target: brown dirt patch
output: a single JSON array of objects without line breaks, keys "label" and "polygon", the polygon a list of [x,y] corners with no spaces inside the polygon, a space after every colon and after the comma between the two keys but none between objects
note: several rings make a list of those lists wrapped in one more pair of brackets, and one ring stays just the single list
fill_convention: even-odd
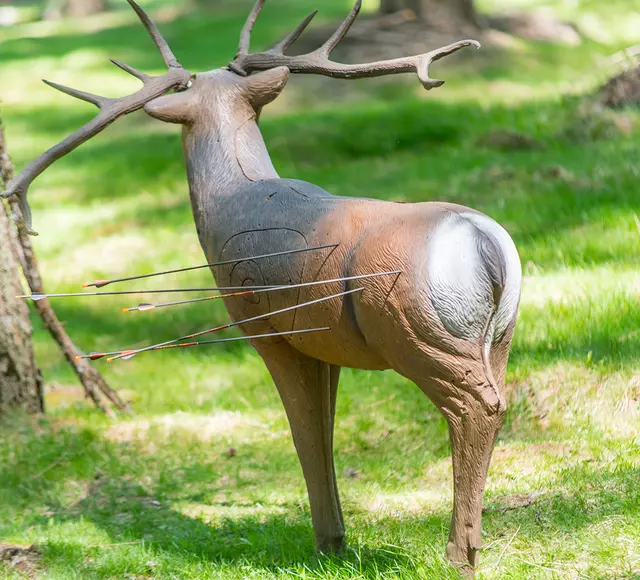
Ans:
[{"label": "brown dirt patch", "polygon": [[7,567],[16,571],[25,577],[33,580],[39,576],[39,565],[41,557],[40,551],[33,545],[29,547],[0,543],[0,563]]},{"label": "brown dirt patch", "polygon": [[488,505],[483,508],[483,512],[501,512],[518,509],[530,506],[536,503],[539,498],[544,495],[541,491],[537,493],[523,494],[510,494],[492,499]]},{"label": "brown dirt patch", "polygon": [[600,88],[597,94],[598,101],[605,106],[613,108],[618,108],[633,105],[640,106],[640,64],[628,69],[610,79],[604,86]]}]

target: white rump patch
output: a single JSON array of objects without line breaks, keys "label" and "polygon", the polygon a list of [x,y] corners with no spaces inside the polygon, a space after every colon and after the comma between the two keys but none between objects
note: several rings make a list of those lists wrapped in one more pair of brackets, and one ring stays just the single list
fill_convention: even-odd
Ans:
[{"label": "white rump patch", "polygon": [[471,340],[477,340],[482,336],[493,309],[493,290],[490,278],[483,264],[478,245],[478,232],[473,224],[453,213],[443,219],[430,242],[429,251],[429,287],[432,303],[443,325],[456,337]]},{"label": "white rump patch", "polygon": [[516,317],[521,293],[522,279],[522,267],[516,246],[507,231],[495,221],[487,216],[468,212],[460,215],[472,222],[486,235],[492,239],[501,252],[505,263],[506,275],[506,280],[498,310],[495,317],[495,329],[493,335],[494,342],[500,341],[507,328]]},{"label": "white rump patch", "polygon": [[[494,285],[497,280],[505,280],[499,307],[492,325],[493,329],[491,336],[494,342],[500,339],[515,316],[520,296],[521,276],[520,262],[515,246],[507,232],[494,221],[486,216],[472,213],[457,214],[451,213],[442,220],[431,239],[429,249],[429,287],[432,303],[442,323],[454,336],[468,340],[478,340],[483,336],[494,308]],[[496,254],[492,264],[487,259],[488,250]]]}]

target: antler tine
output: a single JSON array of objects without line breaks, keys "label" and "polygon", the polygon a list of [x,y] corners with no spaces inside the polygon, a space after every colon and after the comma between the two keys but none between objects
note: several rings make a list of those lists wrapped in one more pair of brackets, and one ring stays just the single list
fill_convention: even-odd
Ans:
[{"label": "antler tine", "polygon": [[133,0],[127,0],[136,13],[155,44],[159,50],[162,56],[164,61],[168,68],[182,68],[182,66],[177,59],[171,50],[168,44],[161,34],[156,26],[151,20],[144,10]]},{"label": "antler tine", "polygon": [[110,99],[75,89],[49,81],[43,79],[44,83],[53,88],[68,95],[92,104],[101,109],[109,103]]},{"label": "antler tine", "polygon": [[338,29],[336,31],[319,50],[326,55],[329,56],[350,30],[353,24],[358,16],[362,6],[362,0],[356,0],[356,3],[348,16]]},{"label": "antler tine", "polygon": [[[362,4],[362,0],[356,0],[355,5],[348,17],[322,47],[306,55],[286,56],[283,51],[296,40],[308,25],[315,14],[308,16],[299,27],[284,40],[268,51],[250,54],[248,44],[240,44],[243,48],[229,65],[231,70],[241,75],[246,76],[254,72],[267,70],[281,66],[287,66],[292,73],[309,74],[317,74],[335,78],[348,79],[368,78],[412,72],[417,73],[420,81],[427,91],[442,85],[445,81],[429,78],[429,68],[431,63],[470,45],[480,49],[480,44],[474,40],[463,40],[424,54],[376,62],[360,64],[347,64],[331,61],[329,57],[332,52],[347,34],[358,15]],[[260,0],[246,23],[251,31],[257,17],[256,8],[262,9],[265,0]]]},{"label": "antler tine", "polygon": [[279,43],[272,48],[270,52],[274,52],[283,55],[285,50],[297,41],[297,40],[306,29],[310,23],[317,14],[319,10],[314,10],[299,24],[297,28],[286,37]]},{"label": "antler tine", "polygon": [[27,198],[28,190],[32,182],[53,163],[95,136],[120,117],[140,109],[149,102],[173,89],[186,87],[191,77],[190,73],[182,68],[155,26],[143,10],[132,0],[128,0],[159,49],[168,68],[168,72],[154,78],[118,61],[111,61],[122,69],[143,82],[143,87],[131,95],[120,98],[107,98],[57,84],[49,81],[44,81],[50,86],[64,93],[97,106],[100,110],[96,117],[73,134],[47,151],[31,163],[8,184],[6,191],[0,194],[1,198],[17,197],[18,205],[14,218],[18,226],[24,229],[31,235],[37,235],[31,228],[31,213]]},{"label": "antler tine", "polygon": [[241,32],[239,45],[237,55],[246,55],[249,53],[250,47],[251,34],[258,18],[264,6],[266,0],[257,0]]},{"label": "antler tine", "polygon": [[129,74],[137,78],[145,84],[151,78],[146,74],[122,62],[115,59],[110,59],[111,62],[118,67]]}]

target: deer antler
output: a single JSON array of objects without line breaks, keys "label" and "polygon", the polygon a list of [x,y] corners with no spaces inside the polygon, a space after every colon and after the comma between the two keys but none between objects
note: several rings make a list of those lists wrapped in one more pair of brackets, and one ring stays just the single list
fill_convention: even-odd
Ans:
[{"label": "deer antler", "polygon": [[358,0],[347,18],[330,38],[318,49],[308,54],[296,56],[288,56],[284,53],[301,35],[318,12],[313,12],[303,20],[299,26],[283,40],[272,48],[264,52],[249,54],[251,33],[266,0],[258,0],[251,13],[242,32],[238,52],[233,62],[228,65],[231,70],[243,76],[248,76],[253,72],[266,70],[280,66],[286,66],[293,73],[326,75],[334,78],[351,79],[366,78],[411,72],[416,72],[423,86],[428,90],[441,86],[445,81],[429,78],[429,64],[470,45],[480,49],[480,44],[474,40],[463,40],[424,54],[383,61],[361,64],[345,64],[331,61],[329,57],[348,32],[359,13],[363,0]]},{"label": "deer antler", "polygon": [[123,63],[112,59],[113,64],[142,81],[143,87],[134,94],[121,98],[108,98],[88,93],[46,81],[48,85],[69,95],[95,105],[101,110],[94,119],[67,138],[47,151],[40,157],[27,166],[17,177],[10,182],[6,190],[0,197],[7,198],[14,196],[18,197],[20,209],[15,218],[18,227],[25,228],[30,235],[38,235],[31,228],[31,213],[27,198],[28,189],[33,181],[52,164],[78,147],[99,133],[120,117],[140,109],[148,102],[163,95],[172,89],[186,88],[191,77],[190,73],[182,68],[167,43],[149,17],[133,0],[128,0],[159,50],[168,69],[166,73],[157,77],[151,77]]}]

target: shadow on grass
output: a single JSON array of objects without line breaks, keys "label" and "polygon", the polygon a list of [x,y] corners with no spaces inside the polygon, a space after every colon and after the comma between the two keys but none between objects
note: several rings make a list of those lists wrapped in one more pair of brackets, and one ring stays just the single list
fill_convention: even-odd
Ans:
[{"label": "shadow on grass", "polygon": [[[325,564],[314,556],[314,542],[310,518],[295,502],[273,505],[260,501],[270,511],[276,510],[279,514],[265,513],[262,505],[247,501],[241,488],[237,498],[230,490],[226,501],[206,501],[202,496],[207,488],[219,488],[221,484],[211,480],[220,469],[219,465],[190,470],[188,463],[158,470],[151,459],[147,470],[141,457],[125,445],[111,443],[88,429],[63,428],[52,432],[44,422],[39,437],[23,424],[10,426],[18,431],[20,444],[16,445],[17,438],[13,438],[13,450],[28,451],[30,456],[2,457],[4,466],[1,486],[14,501],[4,505],[1,511],[29,506],[22,516],[26,526],[47,526],[53,514],[57,525],[69,525],[90,522],[106,533],[116,548],[118,544],[139,543],[156,555],[189,560],[202,560],[216,564],[239,562],[274,572],[278,567],[304,564],[311,569]],[[403,551],[392,547],[362,546],[355,555],[351,550],[342,558],[330,558],[338,562],[357,563],[362,572],[409,568],[413,565]],[[211,524],[167,506],[174,501],[199,501],[216,510],[243,509],[256,513],[218,517]],[[55,541],[44,546],[48,563],[57,568],[82,565],[78,547]],[[85,490],[78,501],[64,504],[57,493],[67,480],[85,480]],[[283,461],[271,446],[268,459],[282,465]],[[444,522],[435,517],[429,527],[441,531]],[[271,478],[281,476],[262,466]],[[202,491],[192,492],[194,482]],[[80,551],[97,551],[85,546]]]},{"label": "shadow on grass", "polygon": [[[47,539],[44,546],[47,561],[59,568],[81,566],[95,573],[102,564],[96,556],[104,549],[98,544],[94,547],[59,539],[51,526],[63,526],[67,538],[71,528],[89,522],[108,536],[108,551],[133,542],[160,559],[226,565],[236,562],[270,571],[294,565],[347,567],[357,565],[365,574],[415,568],[419,559],[408,556],[413,546],[419,552],[443,544],[450,517],[448,509],[438,509],[430,513],[392,517],[383,512],[373,514],[350,498],[352,492],[344,479],[339,482],[345,497],[348,536],[356,537],[358,548],[341,558],[315,560],[308,507],[301,508],[297,500],[302,495],[302,476],[289,439],[259,440],[243,447],[240,458],[223,459],[225,440],[185,441],[172,436],[153,442],[153,451],[135,441],[116,443],[97,427],[67,426],[43,420],[11,420],[0,428],[0,491],[5,499],[0,506],[0,534],[16,535],[34,528]],[[546,485],[545,494],[535,505],[505,512],[487,511],[484,518],[487,537],[503,536],[504,530],[520,526],[519,538],[537,542],[541,534],[572,534],[616,516],[634,518],[640,516],[640,469],[620,451],[614,460],[580,462],[555,472]],[[402,471],[405,463],[435,463],[443,454],[439,437],[428,437],[425,442],[430,461],[424,461],[425,450],[386,454],[388,472]],[[368,478],[382,494],[412,493],[406,482]],[[346,461],[363,457],[361,452],[353,449]],[[408,481],[419,481],[420,475],[415,472]],[[398,538],[403,538],[402,548],[397,548]]]},{"label": "shadow on grass", "polygon": [[[288,567],[304,565],[311,571],[331,565],[337,570],[355,566],[365,578],[382,572],[402,570],[408,573],[418,565],[419,558],[411,558],[403,548],[385,544],[385,539],[403,538],[406,546],[415,545],[419,552],[443,543],[443,535],[448,527],[450,515],[446,510],[429,515],[404,515],[400,518],[384,516],[367,523],[367,514],[357,522],[358,513],[347,509],[347,531],[362,538],[357,549],[348,551],[344,557],[315,559],[310,517],[293,504],[270,505],[266,502],[248,504],[247,508],[260,512],[260,508],[277,509],[281,514],[259,514],[219,516],[209,523],[168,507],[169,503],[186,499],[180,490],[187,484],[179,470],[160,473],[161,479],[154,482],[159,493],[151,493],[133,477],[103,474],[94,477],[83,499],[69,508],[51,503],[58,526],[88,521],[107,534],[116,550],[119,544],[142,544],[146,552],[161,560],[187,562],[202,561],[220,565],[239,563],[266,571],[276,572]],[[550,493],[532,506],[502,513],[488,510],[484,517],[486,536],[501,537],[504,530],[519,526],[520,541],[538,541],[541,534],[577,534],[584,528],[617,516],[634,518],[640,515],[640,498],[637,483],[640,470],[632,465],[620,466],[614,470],[592,465],[582,465],[561,471],[551,487],[563,487],[566,491]],[[79,563],[78,546],[56,542],[43,547],[50,563],[59,558],[61,565],[86,566],[87,570],[97,572],[101,563]],[[230,492],[225,503],[207,502],[215,510],[243,506],[243,499]],[[31,526],[46,526],[49,517],[36,516],[27,522]],[[94,556],[102,551],[99,545],[92,548],[83,548],[81,554]],[[106,451],[116,462],[119,451],[116,445]],[[169,488],[175,489],[173,494],[162,493]]]},{"label": "shadow on grass", "polygon": [[[311,567],[323,565],[316,560],[311,522],[309,515],[297,515],[294,506],[285,506],[286,515],[251,515],[229,517],[210,524],[165,507],[151,497],[141,495],[136,487],[121,481],[111,481],[107,493],[118,501],[100,504],[100,499],[90,497],[77,508],[79,514],[67,516],[62,515],[63,519],[79,517],[88,519],[107,533],[114,543],[141,539],[158,555],[173,555],[204,560],[214,563],[240,562],[266,570],[274,571],[281,567],[305,564]],[[399,550],[389,547],[382,549],[364,546],[358,558],[366,573],[367,569],[383,571],[411,566],[409,558]],[[356,556],[348,551],[343,558],[354,563]],[[211,504],[210,508],[217,509],[225,506]],[[437,521],[435,527],[439,529],[444,522]]]},{"label": "shadow on grass", "polygon": [[640,474],[640,468],[630,462],[626,463],[618,461],[620,464],[615,467],[584,462],[560,471],[556,478],[543,498],[528,507],[500,512],[490,509],[485,511],[483,521],[487,532],[494,533],[500,528],[509,528],[522,523],[524,533],[534,539],[540,534],[549,533],[572,534],[583,528],[609,519],[616,516],[624,516],[634,519],[640,515],[640,488],[636,485]]}]

